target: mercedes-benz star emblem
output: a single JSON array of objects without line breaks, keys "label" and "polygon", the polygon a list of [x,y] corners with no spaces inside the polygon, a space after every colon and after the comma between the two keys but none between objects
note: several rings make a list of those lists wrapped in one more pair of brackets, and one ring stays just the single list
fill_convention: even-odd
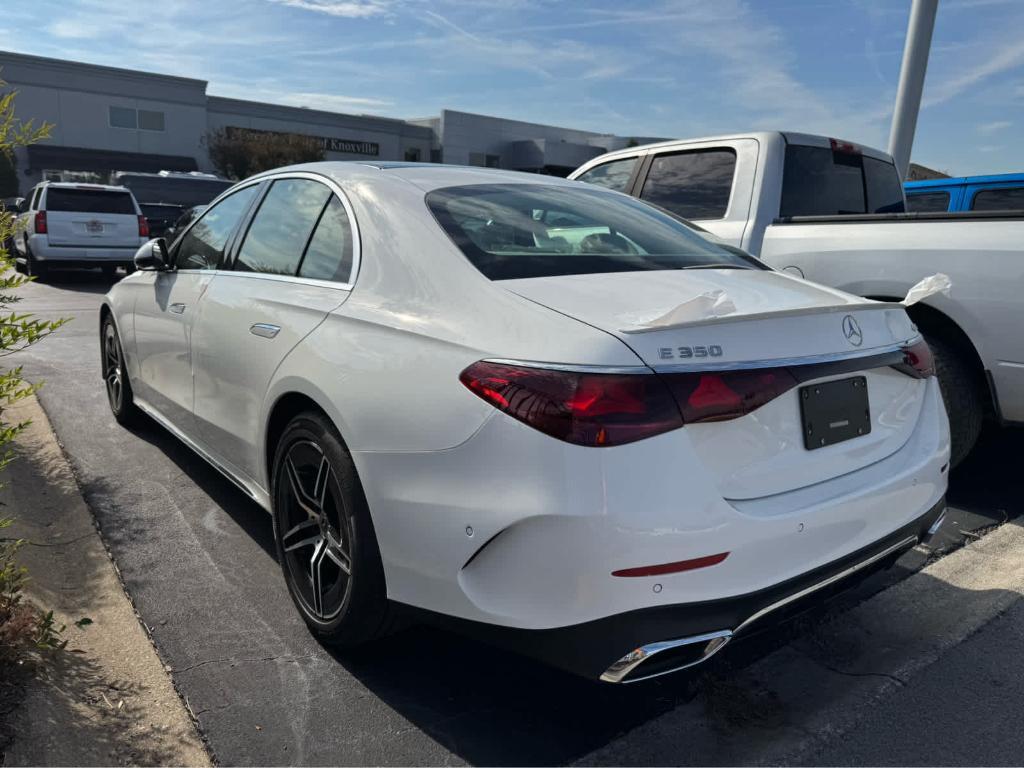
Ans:
[{"label": "mercedes-benz star emblem", "polygon": [[859,347],[863,341],[863,335],[860,326],[852,315],[847,315],[843,318],[842,325],[843,333],[846,339],[854,346]]}]

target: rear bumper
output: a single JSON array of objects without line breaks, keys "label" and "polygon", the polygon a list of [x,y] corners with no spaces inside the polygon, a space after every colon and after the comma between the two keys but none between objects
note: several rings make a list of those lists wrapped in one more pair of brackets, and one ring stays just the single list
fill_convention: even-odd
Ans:
[{"label": "rear bumper", "polygon": [[618,683],[635,682],[689,667],[707,660],[732,639],[765,627],[804,609],[830,595],[853,586],[869,574],[886,567],[919,542],[927,539],[946,511],[945,496],[921,516],[879,540],[829,564],[754,592],[722,599],[639,609],[568,627],[539,630],[509,628],[419,612],[421,617],[499,646],[520,652],[584,677]]},{"label": "rear bumper", "polygon": [[35,234],[29,237],[29,244],[33,256],[37,261],[58,264],[65,266],[90,266],[98,264],[131,264],[137,249],[147,241],[140,238],[139,243],[127,246],[105,247],[92,247],[88,245],[50,245],[46,235]]}]

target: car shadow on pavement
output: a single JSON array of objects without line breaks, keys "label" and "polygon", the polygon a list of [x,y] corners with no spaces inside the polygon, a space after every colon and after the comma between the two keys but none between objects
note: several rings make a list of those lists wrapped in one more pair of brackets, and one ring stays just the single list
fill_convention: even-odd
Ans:
[{"label": "car shadow on pavement", "polygon": [[99,269],[58,269],[49,272],[43,285],[52,285],[58,288],[83,293],[106,294],[115,283],[125,276],[123,269],[118,271],[114,277],[108,278]]}]

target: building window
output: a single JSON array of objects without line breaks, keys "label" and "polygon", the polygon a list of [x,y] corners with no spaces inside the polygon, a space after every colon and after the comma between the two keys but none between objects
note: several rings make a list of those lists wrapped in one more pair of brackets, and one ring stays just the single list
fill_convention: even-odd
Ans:
[{"label": "building window", "polygon": [[109,109],[109,116],[110,126],[118,128],[137,129],[137,113],[135,109],[112,106]]},{"label": "building window", "polygon": [[159,131],[165,131],[164,112],[160,111],[142,110],[138,110],[138,126],[140,130]]},{"label": "building window", "polygon": [[109,106],[109,122],[111,127],[129,129],[138,129],[150,131],[165,131],[165,113],[161,111],[145,110],[137,110],[132,108]]},{"label": "building window", "polygon": [[410,147],[405,150],[404,159],[407,162],[421,162],[421,152],[419,147]]},{"label": "building window", "polygon": [[471,152],[469,155],[469,165],[479,167],[500,168],[500,155],[495,155],[476,152]]}]

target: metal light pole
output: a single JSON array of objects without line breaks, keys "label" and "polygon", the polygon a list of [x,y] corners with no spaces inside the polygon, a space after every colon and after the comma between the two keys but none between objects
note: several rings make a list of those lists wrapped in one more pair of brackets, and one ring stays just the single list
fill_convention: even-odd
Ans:
[{"label": "metal light pole", "polygon": [[906,179],[921,100],[931,42],[937,10],[938,0],[913,0],[909,21],[889,141],[889,153],[893,156],[901,178]]}]

